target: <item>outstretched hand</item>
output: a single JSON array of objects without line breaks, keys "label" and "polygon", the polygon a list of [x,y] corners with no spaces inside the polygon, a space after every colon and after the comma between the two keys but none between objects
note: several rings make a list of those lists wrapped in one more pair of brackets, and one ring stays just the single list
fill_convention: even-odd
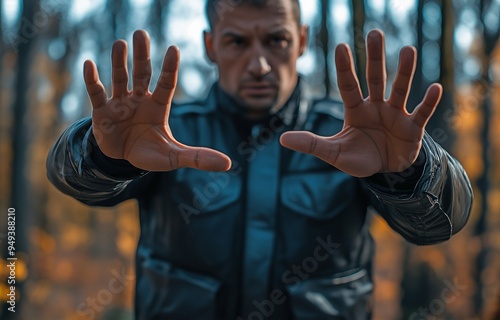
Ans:
[{"label": "outstretched hand", "polygon": [[442,87],[438,84],[432,84],[428,89],[423,100],[410,115],[407,111],[406,105],[416,65],[416,52],[414,47],[405,47],[401,50],[399,67],[389,99],[385,101],[386,74],[384,44],[384,34],[378,30],[372,30],[367,37],[367,79],[369,91],[369,98],[363,99],[350,50],[346,44],[341,44],[336,48],[335,57],[340,94],[344,103],[345,116],[343,129],[336,135],[329,137],[322,137],[309,132],[288,132],[282,135],[281,140],[282,145],[291,149],[316,156],[350,175],[358,177],[366,177],[383,172],[401,172],[413,164],[417,158],[422,145],[425,127],[441,99]]},{"label": "outstretched hand", "polygon": [[177,81],[180,56],[179,49],[175,47],[170,47],[165,56],[161,73],[156,89],[151,94],[149,87],[151,76],[150,43],[148,35],[145,31],[135,31],[133,39],[133,91],[128,91],[128,84],[129,76],[127,68],[127,42],[120,40],[115,42],[112,49],[112,97],[108,99],[104,87],[99,78],[95,63],[87,60],[84,65],[84,78],[93,109],[92,118],[93,132],[100,149],[103,153],[112,158],[128,160],[131,164],[143,170],[156,171],[168,171],[183,167],[189,167],[212,171],[224,171],[229,169],[231,165],[230,159],[225,155],[212,149],[187,146],[175,140],[172,134],[168,123],[169,113]]}]

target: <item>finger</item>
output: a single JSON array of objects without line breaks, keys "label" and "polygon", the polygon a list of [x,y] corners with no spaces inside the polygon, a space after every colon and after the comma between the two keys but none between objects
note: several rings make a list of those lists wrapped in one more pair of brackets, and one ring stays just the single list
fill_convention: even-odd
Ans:
[{"label": "finger", "polygon": [[162,105],[170,106],[171,101],[173,98],[177,82],[180,59],[180,53],[178,48],[174,46],[170,46],[165,55],[161,73],[155,89],[152,96],[154,100],[158,103]]},{"label": "finger", "polygon": [[387,79],[384,45],[384,34],[379,30],[373,30],[368,34],[366,42],[367,42],[367,68],[366,73],[369,92],[369,99],[372,101],[383,101],[385,97],[386,77]]},{"label": "finger", "polygon": [[99,79],[97,68],[94,62],[90,60],[84,61],[84,79],[86,86],[87,91],[93,108],[96,109],[104,106],[107,100],[107,96],[104,87],[102,83]]},{"label": "finger", "polygon": [[133,93],[138,96],[143,96],[148,90],[151,77],[152,70],[150,56],[150,41],[147,32],[139,30],[134,33],[133,38],[133,57]]},{"label": "finger", "polygon": [[113,44],[112,51],[112,91],[113,97],[120,97],[128,94],[128,90],[127,86],[128,84],[127,55],[127,43],[122,40],[118,40]]},{"label": "finger", "polygon": [[391,94],[389,100],[388,99],[389,104],[396,108],[405,109],[408,97],[416,66],[416,51],[414,47],[404,47],[401,51],[399,65],[397,74],[393,85]]},{"label": "finger", "polygon": [[415,124],[422,128],[424,128],[435,110],[441,98],[443,90],[442,85],[435,83],[429,87],[423,100],[416,108],[411,115],[412,118]]},{"label": "finger", "polygon": [[346,108],[351,108],[360,104],[363,100],[359,82],[355,72],[353,60],[349,47],[345,44],[341,44],[337,46],[335,53],[335,60],[337,73],[338,85],[340,93]]},{"label": "finger", "polygon": [[297,131],[295,132],[287,132],[280,136],[280,142],[284,147],[304,153],[313,155],[335,166],[340,152],[340,144],[336,143],[328,138],[316,135],[310,132],[302,131]]},{"label": "finger", "polygon": [[212,149],[206,148],[192,147],[184,146],[182,150],[177,154],[178,162],[178,167],[188,167],[206,171],[225,171],[229,170],[231,166],[231,162],[230,158],[226,155],[222,153]]}]

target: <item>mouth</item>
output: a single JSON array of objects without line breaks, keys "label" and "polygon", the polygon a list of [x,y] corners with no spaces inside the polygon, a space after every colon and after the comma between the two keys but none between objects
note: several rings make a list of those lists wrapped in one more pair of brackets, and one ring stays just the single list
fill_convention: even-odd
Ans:
[{"label": "mouth", "polygon": [[241,88],[241,92],[246,95],[253,96],[269,96],[274,94],[276,90],[275,86],[274,86],[270,84],[247,84]]}]

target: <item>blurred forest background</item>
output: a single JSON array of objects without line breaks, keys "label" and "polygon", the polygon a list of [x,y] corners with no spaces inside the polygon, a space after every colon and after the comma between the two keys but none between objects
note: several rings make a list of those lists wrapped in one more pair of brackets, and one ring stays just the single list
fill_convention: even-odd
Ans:
[{"label": "blurred forest background", "polygon": [[[70,123],[91,113],[82,77],[83,60],[96,60],[104,85],[110,86],[110,52],[112,41],[121,38],[130,42],[134,29],[146,29],[151,35],[154,74],[158,75],[162,59],[168,45],[175,44],[181,48],[181,69],[177,100],[201,98],[216,78],[215,70],[204,56],[201,31],[206,27],[202,0],[0,0],[0,6],[0,250],[4,260],[0,260],[0,300],[7,299],[6,238],[7,207],[15,207],[17,215],[17,313],[6,312],[7,303],[0,310],[0,319],[131,319],[134,293],[134,252],[139,233],[136,203],[129,202],[112,209],[89,208],[59,193],[45,178],[45,159],[51,145]],[[374,215],[372,230],[378,245],[376,261],[375,319],[500,319],[500,91],[500,53],[497,45],[500,28],[500,0],[411,0],[407,1],[359,0],[302,0],[303,20],[310,25],[309,52],[299,61],[299,70],[307,79],[311,94],[338,97],[333,55],[336,43],[347,42],[353,47],[360,76],[363,83],[365,62],[364,38],[368,30],[380,27],[386,34],[388,77],[393,80],[399,49],[405,45],[416,45],[419,54],[418,65],[409,106],[416,106],[430,82],[440,81],[445,89],[444,99],[428,128],[430,134],[463,163],[473,185],[475,196],[473,213],[466,228],[449,242],[428,247],[410,245],[388,228],[383,220]],[[120,280],[120,290],[110,290]]]}]

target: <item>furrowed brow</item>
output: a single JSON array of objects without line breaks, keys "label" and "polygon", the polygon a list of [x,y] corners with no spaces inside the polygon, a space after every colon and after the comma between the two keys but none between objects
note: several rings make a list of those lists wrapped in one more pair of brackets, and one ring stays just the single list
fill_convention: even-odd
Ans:
[{"label": "furrowed brow", "polygon": [[268,34],[269,35],[288,35],[292,33],[288,28],[285,28],[281,27],[270,31]]},{"label": "furrowed brow", "polygon": [[237,33],[232,31],[226,31],[228,32],[224,32],[222,35],[223,38],[244,38],[246,37],[242,34]]}]

